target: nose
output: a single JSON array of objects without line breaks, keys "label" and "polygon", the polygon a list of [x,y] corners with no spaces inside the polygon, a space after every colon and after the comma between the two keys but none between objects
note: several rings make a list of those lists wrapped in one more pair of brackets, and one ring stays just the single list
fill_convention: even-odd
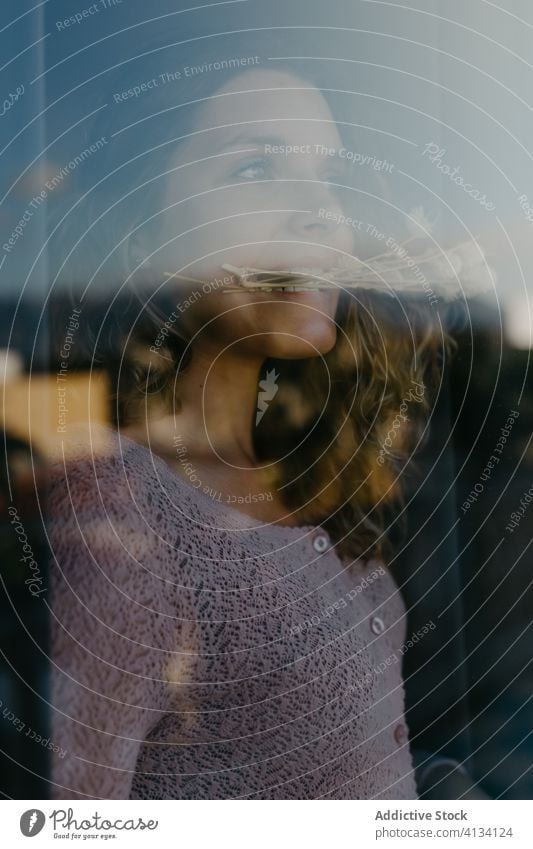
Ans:
[{"label": "nose", "polygon": [[299,209],[292,213],[289,224],[290,229],[295,235],[312,236],[330,236],[338,230],[342,213],[342,208],[339,202],[333,195],[328,185],[321,183],[304,184],[295,187],[294,198]]}]

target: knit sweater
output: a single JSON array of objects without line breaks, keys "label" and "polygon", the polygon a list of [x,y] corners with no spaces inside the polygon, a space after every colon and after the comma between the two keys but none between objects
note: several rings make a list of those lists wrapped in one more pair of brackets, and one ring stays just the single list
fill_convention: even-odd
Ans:
[{"label": "knit sweater", "polygon": [[51,798],[159,799],[417,799],[405,714],[400,652],[406,636],[405,605],[393,577],[380,561],[341,560],[324,528],[312,525],[299,527],[263,523],[186,481],[145,447],[106,428],[98,428],[99,446],[51,465],[48,497],[52,614],[52,737],[60,752],[52,754]]}]

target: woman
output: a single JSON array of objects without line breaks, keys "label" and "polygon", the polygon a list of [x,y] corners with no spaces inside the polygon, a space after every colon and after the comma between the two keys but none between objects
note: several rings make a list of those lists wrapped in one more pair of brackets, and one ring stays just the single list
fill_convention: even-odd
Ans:
[{"label": "woman", "polygon": [[[389,296],[333,287],[317,291],[233,291],[238,281],[224,266],[265,268],[334,267],[354,251],[354,228],[339,225],[343,199],[352,196],[339,152],[346,145],[322,91],[288,68],[270,67],[227,70],[208,97],[196,98],[187,133],[181,112],[157,175],[140,182],[148,191],[134,198],[138,221],[114,212],[124,231],[113,236],[113,256],[128,264],[125,286],[138,292],[138,305],[121,314],[122,352],[114,367],[117,429],[90,428],[85,441],[69,434],[71,459],[55,468],[50,491],[50,535],[53,551],[53,738],[66,754],[53,760],[51,793],[54,798],[299,799],[417,798],[404,707],[400,649],[406,637],[406,608],[386,563],[386,507],[399,499],[398,467],[420,434],[420,411],[429,409],[428,379],[436,374],[439,344],[428,313]],[[158,99],[149,120],[120,117],[122,138],[133,131],[138,139],[164,109]],[[95,345],[108,338],[106,317],[95,331]],[[405,427],[390,429],[403,404]],[[167,82],[153,87],[168,96]]]}]

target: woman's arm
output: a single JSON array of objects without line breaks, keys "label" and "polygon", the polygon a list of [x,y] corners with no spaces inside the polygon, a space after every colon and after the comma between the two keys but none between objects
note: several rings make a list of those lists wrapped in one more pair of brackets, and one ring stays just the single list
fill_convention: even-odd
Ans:
[{"label": "woman's arm", "polygon": [[170,605],[162,568],[146,519],[126,493],[127,487],[114,485],[109,470],[95,480],[93,468],[82,464],[64,478],[53,480],[49,497],[52,588],[52,742],[57,750],[52,753],[51,798],[128,798],[139,750],[144,739],[170,705],[169,689],[165,681],[165,669],[176,643],[176,621]]}]

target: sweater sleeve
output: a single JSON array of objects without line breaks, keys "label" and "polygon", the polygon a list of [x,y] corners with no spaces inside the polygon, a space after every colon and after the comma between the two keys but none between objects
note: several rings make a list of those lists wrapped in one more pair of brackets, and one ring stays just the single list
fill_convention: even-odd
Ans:
[{"label": "sweater sleeve", "polygon": [[120,474],[120,463],[112,459],[98,460],[98,469],[89,461],[73,462],[51,474],[48,498],[51,559],[51,695],[53,752],[51,774],[51,798],[82,798],[129,799],[137,757],[146,735],[173,706],[168,676],[176,661],[178,613],[168,580],[168,556],[159,550],[157,537],[151,530],[150,514],[138,504]]}]

